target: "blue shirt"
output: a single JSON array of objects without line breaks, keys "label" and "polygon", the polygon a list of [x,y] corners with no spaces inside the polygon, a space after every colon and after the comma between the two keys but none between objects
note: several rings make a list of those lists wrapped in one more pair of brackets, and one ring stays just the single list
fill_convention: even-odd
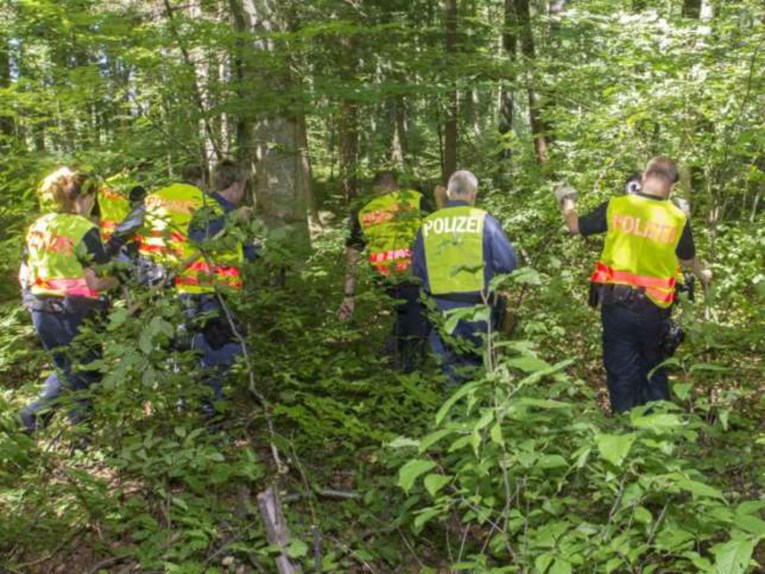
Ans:
[{"label": "blue shirt", "polygon": [[[216,201],[223,211],[223,214],[217,217],[204,218],[204,225],[199,225],[199,219],[192,218],[188,231],[188,238],[191,242],[200,243],[215,236],[225,227],[226,216],[238,207],[227,200],[217,192],[210,195],[211,198]],[[258,248],[254,245],[251,244],[247,245],[243,245],[244,256],[247,261],[253,261],[258,255]]]},{"label": "blue shirt", "polygon": [[[484,221],[483,236],[484,269],[484,289],[488,291],[488,287],[494,275],[512,272],[517,266],[517,256],[515,250],[498,222],[494,217],[487,213]],[[423,236],[421,229],[417,235],[414,245],[413,254],[413,275],[420,279],[422,287],[426,293],[430,294],[430,289]],[[447,296],[439,296],[433,297],[439,309],[444,310],[473,305],[482,302],[481,292],[459,294],[455,299]],[[467,201],[456,200],[448,200],[444,207],[470,206]]]}]

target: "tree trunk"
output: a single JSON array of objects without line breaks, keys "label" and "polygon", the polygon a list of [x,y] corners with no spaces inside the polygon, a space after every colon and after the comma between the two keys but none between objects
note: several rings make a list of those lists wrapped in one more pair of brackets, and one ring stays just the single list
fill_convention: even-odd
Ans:
[{"label": "tree trunk", "polygon": [[447,67],[453,75],[454,84],[448,95],[446,110],[446,118],[444,126],[444,156],[442,170],[442,181],[447,182],[449,177],[457,170],[458,120],[459,109],[457,85],[457,74],[454,56],[457,50],[458,17],[457,0],[446,0],[446,30],[445,43],[447,58]]},{"label": "tree trunk", "polygon": [[512,0],[515,5],[515,12],[521,32],[521,48],[524,58],[527,71],[529,114],[530,123],[534,144],[537,163],[544,164],[548,159],[548,148],[547,133],[549,129],[541,116],[542,107],[536,90],[534,69],[535,63],[535,49],[531,19],[530,5],[529,0]]},{"label": "tree trunk", "polygon": [[341,102],[339,114],[339,124],[338,128],[339,136],[340,168],[340,174],[345,200],[347,204],[358,195],[357,165],[359,140],[358,127],[358,112],[356,104],[346,99]]},{"label": "tree trunk", "polygon": [[[346,98],[341,100],[340,105],[338,126],[340,163],[340,176],[345,200],[347,204],[356,197],[358,193],[359,122],[358,113],[358,104],[354,101]],[[343,83],[351,83],[355,80],[357,65],[357,58],[355,42],[353,37],[344,34],[339,41],[343,51],[340,64],[340,78]]]},{"label": "tree trunk", "polygon": [[683,0],[682,15],[687,18],[698,19],[701,17],[702,1],[700,0]]},{"label": "tree trunk", "polygon": [[[10,57],[7,40],[4,36],[0,36],[0,89],[7,89],[10,85],[11,74]],[[4,147],[13,136],[15,131],[15,124],[13,116],[3,114],[0,118],[0,134],[4,138],[0,142],[0,146]]]},{"label": "tree trunk", "polygon": [[[510,159],[512,155],[512,149],[507,142],[508,134],[512,134],[514,125],[513,121],[515,101],[512,89],[508,85],[503,85],[500,94],[500,113],[499,132],[504,144],[501,153],[501,159]],[[502,44],[505,54],[511,62],[516,62],[517,38],[516,28],[517,24],[517,17],[515,13],[515,9],[514,0],[505,0],[505,12],[504,27],[502,35]]]},{"label": "tree trunk", "polygon": [[[252,57],[243,67],[243,73],[253,75],[263,93],[262,100],[270,105],[256,117],[252,131],[245,136],[252,139],[245,156],[254,166],[254,190],[257,210],[272,233],[270,238],[294,256],[304,257],[310,245],[307,218],[301,127],[298,108],[289,94],[293,85],[287,57],[267,58],[277,50],[272,39],[256,39],[253,43],[253,55],[259,55],[273,63],[280,62],[279,66],[258,66]],[[258,38],[284,30],[285,26],[269,0],[230,0],[234,21]]]}]

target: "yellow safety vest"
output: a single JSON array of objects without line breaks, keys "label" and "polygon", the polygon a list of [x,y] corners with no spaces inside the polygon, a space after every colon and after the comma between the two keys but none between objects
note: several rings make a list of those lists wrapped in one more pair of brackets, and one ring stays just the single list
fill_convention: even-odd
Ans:
[{"label": "yellow safety vest", "polygon": [[684,213],[669,200],[658,200],[637,195],[626,195],[610,199],[607,211],[608,230],[602,255],[592,276],[592,281],[599,284],[624,284],[643,290],[653,303],[662,308],[670,307],[675,298],[676,276],[679,262],[675,252],[686,222]]},{"label": "yellow safety vest", "polygon": [[[242,289],[243,285],[241,266],[244,260],[243,246],[238,241],[236,247],[227,246],[205,253],[188,266],[175,280],[176,289],[178,293],[187,294],[198,294],[215,293],[216,288],[226,291],[237,291]],[[209,199],[211,205],[197,212],[196,216],[200,219],[207,217],[214,219],[224,216],[223,208],[213,199]],[[197,247],[191,241],[189,244],[193,251]],[[225,243],[225,238],[221,238],[220,242]]]},{"label": "yellow safety vest", "polygon": [[140,235],[138,253],[151,259],[154,263],[165,266],[174,266],[194,252],[189,246],[186,235],[193,213],[209,201],[202,190],[190,184],[177,183],[156,191],[145,197],[145,208],[144,229]]},{"label": "yellow safety vest", "polygon": [[30,227],[26,236],[28,277],[31,293],[38,296],[75,297],[98,298],[99,293],[89,288],[85,278],[84,267],[78,255],[84,254],[82,239],[95,225],[87,219],[79,215],[71,214],[51,213],[38,218]]},{"label": "yellow safety vest", "polygon": [[367,243],[368,259],[375,272],[385,276],[404,274],[410,270],[412,254],[411,248],[422,221],[420,206],[422,194],[412,190],[398,190],[374,198],[359,211],[358,219]]},{"label": "yellow safety vest", "polygon": [[129,199],[120,193],[106,185],[102,185],[98,191],[97,198],[100,214],[99,221],[99,225],[102,241],[107,242],[117,226],[123,221],[130,211],[130,204]]}]

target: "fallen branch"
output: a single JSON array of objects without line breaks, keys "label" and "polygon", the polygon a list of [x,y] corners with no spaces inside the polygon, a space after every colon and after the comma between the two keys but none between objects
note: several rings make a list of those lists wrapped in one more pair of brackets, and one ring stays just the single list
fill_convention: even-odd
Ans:
[{"label": "fallen branch", "polygon": [[286,521],[282,512],[277,492],[272,486],[257,495],[258,504],[266,531],[268,543],[279,548],[280,554],[275,561],[280,574],[290,574],[301,573],[302,569],[292,563],[289,557],[286,553],[286,548],[289,542],[290,534]]}]

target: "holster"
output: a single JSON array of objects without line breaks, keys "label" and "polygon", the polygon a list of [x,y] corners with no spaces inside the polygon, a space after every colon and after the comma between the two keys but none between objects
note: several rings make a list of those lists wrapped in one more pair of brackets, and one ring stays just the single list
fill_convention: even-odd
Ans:
[{"label": "holster", "polygon": [[591,281],[589,286],[588,303],[589,306],[594,309],[598,307],[601,302],[603,285]]},{"label": "holster", "polygon": [[673,356],[679,346],[685,340],[685,333],[680,324],[669,318],[665,323],[665,327],[661,334],[659,342],[659,347],[662,360],[665,360]]}]

